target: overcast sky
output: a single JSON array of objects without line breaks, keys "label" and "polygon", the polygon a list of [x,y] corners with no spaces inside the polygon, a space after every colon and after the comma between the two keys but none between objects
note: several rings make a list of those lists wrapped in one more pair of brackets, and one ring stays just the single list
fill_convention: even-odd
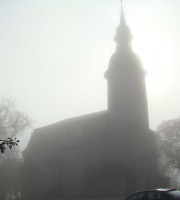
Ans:
[{"label": "overcast sky", "polygon": [[[104,78],[104,73],[107,69],[110,57],[115,50],[115,43],[113,39],[117,27],[119,23],[120,13],[120,0],[0,0],[0,92],[0,97],[7,98],[11,97],[15,99],[19,110],[26,113],[35,121],[34,128],[44,126],[70,117],[82,115],[107,109],[107,94],[106,81]],[[164,120],[178,117],[180,113],[180,38],[180,0],[124,0],[123,6],[127,23],[131,29],[133,37],[133,49],[140,57],[147,72],[146,80],[149,109],[150,126],[154,131],[159,124]],[[23,138],[21,143],[26,144]],[[27,140],[28,136],[23,136]]]}]

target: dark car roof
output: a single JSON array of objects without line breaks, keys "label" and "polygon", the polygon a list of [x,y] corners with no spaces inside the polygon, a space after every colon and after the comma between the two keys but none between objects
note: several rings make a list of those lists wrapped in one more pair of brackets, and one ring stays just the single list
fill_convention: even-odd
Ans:
[{"label": "dark car roof", "polygon": [[[163,192],[174,191],[178,189],[172,189],[164,188],[160,188],[158,189],[153,189],[138,191],[131,194],[133,194],[141,192],[152,192],[156,191]],[[130,196],[130,195],[129,194],[129,196]]]},{"label": "dark car roof", "polygon": [[162,192],[176,191],[177,190],[178,191],[180,190],[175,189],[161,188],[157,189],[152,189],[139,191],[129,194],[131,195],[126,196],[126,198],[124,199],[126,199],[131,196],[135,194],[137,194],[143,192],[155,192],[156,191],[160,192],[164,193]]},{"label": "dark car roof", "polygon": [[[158,188],[160,189],[156,189],[144,190],[145,193],[146,190],[146,192],[149,191],[155,191],[164,192],[177,190],[178,189],[174,189],[162,188]],[[143,192],[143,191],[139,191],[139,192]]]},{"label": "dark car roof", "polygon": [[172,189],[163,188],[159,189],[152,190],[154,191],[161,191],[161,192],[174,191],[178,189]]}]

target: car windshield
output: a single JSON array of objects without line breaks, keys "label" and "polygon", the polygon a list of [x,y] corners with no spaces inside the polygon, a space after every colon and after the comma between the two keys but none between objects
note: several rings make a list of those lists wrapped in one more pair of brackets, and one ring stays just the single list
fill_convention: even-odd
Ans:
[{"label": "car windshield", "polygon": [[167,192],[174,200],[180,200],[180,191],[178,190],[171,190]]}]

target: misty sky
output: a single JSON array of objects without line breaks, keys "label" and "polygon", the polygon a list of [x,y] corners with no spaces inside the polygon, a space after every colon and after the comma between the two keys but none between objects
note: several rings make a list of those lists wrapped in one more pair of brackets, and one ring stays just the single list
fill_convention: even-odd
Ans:
[{"label": "misty sky", "polygon": [[[0,97],[7,98],[11,97],[15,99],[18,105],[18,109],[26,113],[35,121],[34,128],[44,126],[71,117],[107,109],[107,94],[106,81],[104,78],[104,73],[107,69],[110,57],[115,50],[115,43],[113,39],[117,27],[119,23],[120,13],[120,0],[0,0],[0,66],[1,70],[0,77]],[[180,38],[180,0],[124,0],[124,10],[127,23],[131,29],[133,37],[133,49],[140,57],[147,72],[146,80],[149,109],[150,127],[155,130],[158,124],[165,120],[178,117],[180,114],[180,77]],[[23,145],[28,136],[25,136],[22,141]]]}]

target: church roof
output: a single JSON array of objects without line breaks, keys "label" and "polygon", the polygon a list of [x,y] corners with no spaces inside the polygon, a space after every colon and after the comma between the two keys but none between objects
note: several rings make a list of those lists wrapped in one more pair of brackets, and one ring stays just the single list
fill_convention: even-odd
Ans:
[{"label": "church roof", "polygon": [[88,145],[90,139],[91,140],[95,140],[92,138],[98,138],[97,134],[100,134],[105,127],[106,125],[106,117],[107,111],[105,110],[106,111],[102,111],[80,116],[67,119],[61,121],[47,126],[35,129],[34,129],[27,147],[24,151],[23,153],[26,153],[28,151],[37,151],[45,149],[49,149],[60,148],[58,149],[70,148],[79,147],[83,145]]},{"label": "church roof", "polygon": [[57,122],[53,124],[52,124],[42,127],[34,129],[34,132],[44,132],[42,131],[49,129],[47,130],[52,130],[58,128],[62,125],[66,125],[68,123],[74,123],[86,120],[91,119],[95,117],[98,117],[103,115],[108,112],[107,111],[106,109],[105,111],[101,111],[97,112],[84,115],[74,117],[70,118]]}]

